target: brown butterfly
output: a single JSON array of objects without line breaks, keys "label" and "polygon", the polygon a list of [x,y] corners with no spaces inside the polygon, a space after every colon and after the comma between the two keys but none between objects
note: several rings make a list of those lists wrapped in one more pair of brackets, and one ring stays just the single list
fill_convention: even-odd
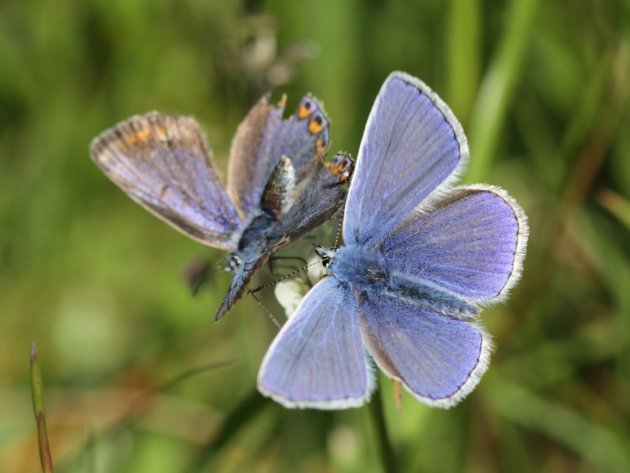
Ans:
[{"label": "brown butterfly", "polygon": [[224,189],[211,162],[211,152],[197,122],[191,117],[166,115],[156,112],[132,117],[99,135],[91,144],[90,153],[93,160],[109,178],[139,204],[186,235],[207,245],[229,251],[227,270],[235,273],[216,315],[217,320],[222,317],[242,294],[256,270],[278,249],[298,239],[330,218],[343,204],[347,191],[345,184],[352,174],[353,162],[348,154],[338,153],[328,162],[324,161],[329,144],[329,122],[321,105],[310,93],[302,99],[295,113],[283,120],[285,97],[275,106],[265,96],[255,105],[238,128],[232,143],[228,167],[227,185]]}]

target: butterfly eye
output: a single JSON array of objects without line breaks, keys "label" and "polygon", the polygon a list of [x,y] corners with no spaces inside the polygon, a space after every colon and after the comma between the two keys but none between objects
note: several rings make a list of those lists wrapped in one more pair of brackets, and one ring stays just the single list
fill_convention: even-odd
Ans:
[{"label": "butterfly eye", "polygon": [[242,263],[242,261],[240,257],[234,254],[230,254],[228,257],[228,266],[223,270],[226,272],[235,272]]},{"label": "butterfly eye", "polygon": [[309,123],[308,125],[308,129],[311,134],[316,134],[322,131],[324,127],[324,124],[323,119],[320,115],[316,115]]},{"label": "butterfly eye", "polygon": [[308,117],[312,112],[313,105],[311,101],[305,99],[299,106],[297,114],[299,119],[303,119]]}]

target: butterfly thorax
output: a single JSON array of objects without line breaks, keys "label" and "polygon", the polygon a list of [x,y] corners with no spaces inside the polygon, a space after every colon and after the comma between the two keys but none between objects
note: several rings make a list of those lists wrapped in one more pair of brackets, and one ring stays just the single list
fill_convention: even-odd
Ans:
[{"label": "butterfly thorax", "polygon": [[273,252],[289,243],[289,241],[284,235],[279,221],[274,218],[271,214],[263,212],[252,220],[243,232],[238,242],[237,248],[227,256],[228,262],[227,272],[235,272],[240,265],[245,265]]},{"label": "butterfly thorax", "polygon": [[384,288],[388,278],[388,274],[386,268],[384,259],[381,253],[374,249],[369,249],[358,246],[344,246],[335,252],[330,261],[327,268],[330,275],[334,277],[342,283],[350,283],[357,286],[364,285],[369,285],[376,290]]},{"label": "butterfly thorax", "polygon": [[263,212],[255,217],[244,230],[238,242],[237,252],[243,252],[258,246],[261,247],[266,244],[271,227],[273,227],[276,221],[272,216],[265,212]]}]

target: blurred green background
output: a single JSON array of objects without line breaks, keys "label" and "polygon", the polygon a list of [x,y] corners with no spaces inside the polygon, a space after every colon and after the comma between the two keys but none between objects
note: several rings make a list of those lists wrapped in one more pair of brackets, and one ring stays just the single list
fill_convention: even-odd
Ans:
[{"label": "blurred green background", "polygon": [[[251,297],[243,300],[217,325],[211,320],[230,277],[216,268],[200,296],[192,297],[183,275],[191,261],[220,261],[221,253],[194,243],[154,218],[119,191],[88,159],[88,144],[96,134],[127,116],[154,109],[192,114],[204,124],[218,164],[225,168],[232,133],[252,103],[266,90],[288,94],[290,111],[307,90],[322,99],[332,120],[332,150],[357,151],[366,117],[380,85],[390,71],[400,69],[422,78],[450,104],[471,141],[471,164],[465,180],[503,186],[523,205],[530,219],[531,234],[523,279],[508,302],[485,311],[482,318],[498,346],[489,370],[471,396],[450,411],[430,409],[405,394],[398,413],[388,381],[381,379],[385,417],[400,472],[630,472],[630,131],[630,4],[625,0],[514,0],[320,1],[70,0],[62,1],[4,1],[0,8],[0,472],[39,472],[29,384],[28,354],[31,341],[39,343],[53,455],[58,472],[380,472],[379,438],[369,407],[339,412],[289,411],[255,394],[257,366],[276,330]],[[337,221],[330,222],[312,240],[331,245]],[[310,256],[310,243],[302,242],[283,254]],[[282,319],[271,290],[263,294],[266,306]],[[263,270],[259,282],[272,278]],[[189,371],[206,366],[194,377]]]}]

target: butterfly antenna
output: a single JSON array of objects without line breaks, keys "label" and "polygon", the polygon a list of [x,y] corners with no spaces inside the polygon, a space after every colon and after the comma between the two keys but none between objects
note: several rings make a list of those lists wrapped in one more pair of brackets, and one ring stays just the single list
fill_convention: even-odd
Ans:
[{"label": "butterfly antenna", "polygon": [[333,247],[332,249],[335,251],[338,249],[338,245],[342,230],[345,207],[342,207],[339,218],[339,221]]},{"label": "butterfly antenna", "polygon": [[279,331],[281,329],[281,325],[274,316],[273,314],[260,299],[256,296],[255,292],[253,292],[248,287],[248,292],[262,309],[276,327]]},{"label": "butterfly antenna", "polygon": [[253,294],[276,284],[290,278],[299,273],[304,271],[309,268],[317,264],[322,264],[319,260],[303,266],[275,280],[264,284],[253,289],[248,289],[248,294]]}]

